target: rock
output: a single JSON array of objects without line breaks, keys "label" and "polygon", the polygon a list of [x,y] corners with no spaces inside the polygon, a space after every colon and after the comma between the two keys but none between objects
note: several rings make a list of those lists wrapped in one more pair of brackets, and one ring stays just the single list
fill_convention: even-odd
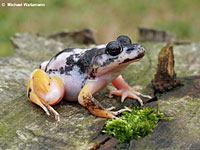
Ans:
[{"label": "rock", "polygon": [[98,126],[98,122],[94,116],[92,115],[84,108],[77,103],[62,102],[54,107],[61,115],[61,120],[60,124],[55,121],[53,116],[48,117],[41,108],[28,101],[26,94],[26,87],[29,76],[34,69],[38,68],[41,62],[48,60],[58,52],[65,48],[63,43],[57,41],[33,34],[23,33],[25,34],[17,34],[12,38],[12,42],[15,48],[16,53],[13,57],[1,58],[0,61],[0,110],[0,149],[36,149],[86,149],[90,147],[89,137],[96,132]]},{"label": "rock", "polygon": [[82,29],[84,30],[79,30],[71,32],[65,31],[58,32],[50,35],[49,37],[50,39],[54,39],[63,43],[68,47],[72,44],[70,43],[75,43],[80,45],[81,44],[89,45],[90,44],[94,44],[96,43],[95,40],[93,33],[90,29]]},{"label": "rock", "polygon": [[140,27],[138,28],[139,32],[139,41],[144,42],[154,41],[155,42],[174,42],[176,39],[176,35],[162,30],[151,29],[149,28]]},{"label": "rock", "polygon": [[[56,111],[60,113],[61,118],[61,122],[57,123],[52,116],[48,117],[42,109],[29,101],[26,96],[26,87],[27,81],[32,71],[38,67],[42,61],[48,60],[59,51],[66,47],[64,43],[53,39],[48,39],[44,37],[33,34],[24,33],[22,34],[16,34],[12,39],[16,53],[13,57],[0,58],[0,118],[0,149],[28,149],[70,149],[84,149],[91,149],[95,143],[95,138],[90,139],[95,135],[98,139],[99,135],[97,134],[103,126],[101,122],[107,119],[97,118],[92,115],[84,108],[77,103],[72,103],[64,101],[54,107]],[[152,132],[150,137],[146,137],[140,140],[131,142],[126,148],[135,149],[185,149],[198,149],[200,146],[200,124],[199,120],[200,116],[200,89],[198,88],[200,76],[200,44],[193,44],[189,45],[184,45],[174,46],[174,55],[176,64],[175,69],[177,75],[185,86],[178,87],[167,93],[162,94],[158,99],[161,104],[160,110],[168,116],[172,116],[176,119],[170,122],[166,121],[161,121],[156,129]],[[147,50],[146,55],[141,61],[131,64],[122,74],[132,87],[145,94],[152,94],[151,82],[156,71],[157,60],[157,56],[160,50],[166,43],[146,43],[142,44]],[[114,106],[118,109],[124,105],[135,105],[139,104],[135,100],[127,99],[122,106],[119,97],[108,98],[108,88],[112,88],[110,85],[95,95],[96,99],[106,108]],[[124,149],[115,140],[111,138],[111,142],[99,147],[102,149],[108,146],[114,149]],[[155,102],[145,103],[145,106],[154,107]],[[79,44],[73,43],[75,47]]]}]

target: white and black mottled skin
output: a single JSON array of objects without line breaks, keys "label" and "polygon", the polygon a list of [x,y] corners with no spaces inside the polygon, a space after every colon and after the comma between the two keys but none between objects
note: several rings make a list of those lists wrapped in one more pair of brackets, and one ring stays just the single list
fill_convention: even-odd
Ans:
[{"label": "white and black mottled skin", "polygon": [[112,56],[106,52],[106,45],[108,44],[98,46],[90,49],[78,49],[74,48],[66,49],[62,51],[52,58],[46,66],[45,64],[45,71],[49,76],[49,77],[53,76],[57,76],[62,79],[65,89],[65,94],[64,99],[71,101],[77,101],[79,93],[87,81],[93,81],[101,85],[98,90],[103,87],[112,82],[116,77],[120,75],[123,69],[129,64],[140,59],[144,56],[145,50],[144,48],[137,44],[127,44],[125,45],[121,44],[122,49],[121,53],[115,56]]}]

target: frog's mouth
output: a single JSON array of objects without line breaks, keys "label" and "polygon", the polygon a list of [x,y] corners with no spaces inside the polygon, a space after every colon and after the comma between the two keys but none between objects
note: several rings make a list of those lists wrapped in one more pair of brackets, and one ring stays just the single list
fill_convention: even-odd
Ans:
[{"label": "frog's mouth", "polygon": [[123,64],[129,62],[134,62],[138,61],[143,58],[143,55],[144,57],[145,53],[140,53],[138,56],[132,59],[128,58],[129,59],[125,59],[122,63],[119,64]]}]

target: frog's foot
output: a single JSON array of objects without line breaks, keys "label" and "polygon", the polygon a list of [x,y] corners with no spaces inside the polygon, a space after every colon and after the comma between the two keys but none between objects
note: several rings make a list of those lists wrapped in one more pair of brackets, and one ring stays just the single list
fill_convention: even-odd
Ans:
[{"label": "frog's foot", "polygon": [[56,120],[60,121],[60,117],[59,115],[51,106],[56,104],[60,102],[62,99],[64,95],[64,86],[62,82],[62,80],[57,77],[54,76],[50,78],[48,76],[43,70],[39,69],[36,69],[32,74],[28,82],[27,91],[27,95],[30,101],[40,106],[46,113],[48,115],[50,115],[51,112],[54,115]]},{"label": "frog's foot", "polygon": [[105,109],[97,100],[96,102],[95,98],[91,95],[100,89],[102,87],[97,87],[100,85],[98,85],[94,82],[90,82],[88,81],[82,89],[79,94],[78,99],[79,103],[83,106],[87,108],[92,114],[98,117],[109,118],[119,119],[116,116],[121,113],[125,111],[131,111],[127,109],[122,109],[118,111],[110,111],[114,109],[114,107],[112,107]]},{"label": "frog's foot", "polygon": [[151,99],[151,96],[145,95],[142,94],[133,90],[125,81],[122,77],[121,75],[117,77],[112,83],[117,89],[117,90],[112,91],[109,93],[109,97],[112,98],[112,94],[113,95],[121,96],[121,102],[124,102],[125,98],[129,97],[130,98],[137,100],[140,104],[142,107],[143,103],[143,102],[141,98],[139,97],[148,98],[146,99]]},{"label": "frog's foot", "polygon": [[[142,100],[139,96],[141,96],[141,95],[146,97],[146,95],[143,95],[139,93],[134,91],[135,90],[113,90],[115,91],[110,91],[109,95],[109,99],[110,98],[114,97],[111,95],[113,95],[121,96],[121,100],[122,104],[127,97],[137,100],[140,104],[142,106],[143,105],[143,101]],[[150,97],[148,96],[147,96],[148,98]]]}]

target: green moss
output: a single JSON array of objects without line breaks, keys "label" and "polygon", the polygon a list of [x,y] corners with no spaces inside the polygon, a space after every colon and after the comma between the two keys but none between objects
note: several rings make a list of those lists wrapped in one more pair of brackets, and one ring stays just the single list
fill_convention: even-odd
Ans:
[{"label": "green moss", "polygon": [[124,112],[121,118],[117,120],[110,120],[106,122],[106,125],[103,131],[102,132],[113,136],[119,140],[121,144],[124,143],[129,142],[134,139],[139,139],[149,135],[157,125],[159,120],[161,119],[165,119],[170,120],[173,118],[165,118],[165,116],[163,113],[159,113],[159,110],[147,108],[141,109],[143,108],[135,108],[137,109],[132,109],[131,112]]}]

